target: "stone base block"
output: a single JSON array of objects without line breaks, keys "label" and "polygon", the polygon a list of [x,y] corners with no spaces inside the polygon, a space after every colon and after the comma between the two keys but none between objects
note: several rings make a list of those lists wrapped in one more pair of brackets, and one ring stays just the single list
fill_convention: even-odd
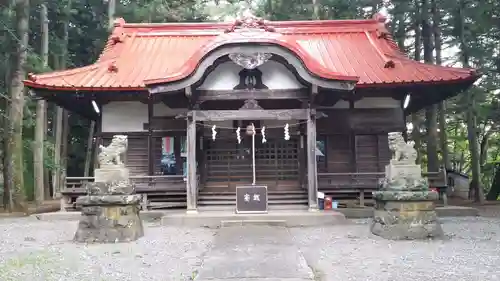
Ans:
[{"label": "stone base block", "polygon": [[373,198],[377,201],[385,202],[390,201],[397,201],[401,202],[408,201],[434,201],[438,200],[439,196],[437,192],[427,190],[417,191],[408,191],[386,190],[378,191],[373,192]]},{"label": "stone base block", "polygon": [[108,206],[123,205],[138,205],[141,200],[141,195],[137,194],[131,195],[95,195],[81,196],[77,198],[76,202],[75,202],[77,206],[83,206],[81,207],[90,206],[103,206],[110,205]]},{"label": "stone base block", "polygon": [[113,243],[134,241],[145,235],[142,221],[139,216],[139,204],[130,204],[128,205],[117,205],[91,206],[87,205],[82,208],[82,215],[76,232],[73,241],[85,243]]},{"label": "stone base block", "polygon": [[117,182],[127,180],[129,179],[129,169],[119,166],[105,166],[95,170],[94,172],[95,182],[104,182],[102,183]]},{"label": "stone base block", "polygon": [[109,183],[99,182],[89,182],[84,184],[88,195],[101,195],[105,194],[116,195],[129,195],[135,193],[135,185],[129,181],[122,181],[118,182],[113,182]]},{"label": "stone base block", "polygon": [[397,162],[394,162],[394,160],[391,160],[391,164],[385,166],[385,177],[388,179],[392,179],[396,177],[407,176],[415,176],[413,175],[421,176],[421,172],[422,170],[420,165],[412,164],[401,164]]},{"label": "stone base block", "polygon": [[376,201],[376,208],[374,212],[374,217],[371,226],[371,232],[375,235],[388,239],[397,240],[409,240],[435,238],[441,238],[445,236],[437,217],[433,202],[429,200],[413,201],[377,200]]}]

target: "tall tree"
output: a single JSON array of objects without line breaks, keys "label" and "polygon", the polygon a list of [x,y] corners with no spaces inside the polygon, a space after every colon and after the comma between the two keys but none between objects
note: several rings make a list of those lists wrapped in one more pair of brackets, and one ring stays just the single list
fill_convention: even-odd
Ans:
[{"label": "tall tree", "polygon": [[[437,141],[438,137],[437,132],[437,114],[435,105],[432,105],[425,109],[427,136],[427,171],[437,171],[439,168],[437,150]],[[430,21],[429,4],[429,0],[422,0],[421,11],[422,34],[424,54],[424,61],[430,64],[434,63],[433,54],[433,48],[432,31]]]},{"label": "tall tree", "polygon": [[318,0],[312,0],[313,10],[313,19],[318,20],[320,19],[319,11],[320,9],[320,3],[319,5]]},{"label": "tall tree", "polygon": [[[2,167],[3,189],[3,205],[5,209],[12,205],[12,201],[11,192],[13,183],[12,172],[13,167],[9,164],[11,161],[12,153],[9,153],[10,146],[9,146],[8,142],[11,130],[11,123],[8,118],[10,114],[11,104],[10,97],[6,94],[1,93],[1,111],[0,119],[2,127],[2,136],[1,140],[2,146],[1,148],[2,152]],[[9,32],[4,32],[2,38],[2,45],[4,52],[3,61],[5,62],[2,75],[4,79],[0,79],[0,83],[2,84],[2,92],[8,92],[11,85],[12,55],[11,57],[13,41],[15,41]],[[1,10],[2,21],[5,23],[14,17],[13,9],[15,4],[14,1],[10,1],[9,6]]]},{"label": "tall tree", "polygon": [[[446,101],[443,101],[438,104],[439,120],[439,134],[440,146],[442,158],[443,165],[445,169],[450,169],[451,165],[449,159],[448,144],[446,126]],[[433,21],[432,28],[434,37],[435,57],[437,66],[442,64],[442,46],[441,29],[440,27],[441,23],[441,19],[440,8],[438,5],[438,0],[431,0],[432,20]]]},{"label": "tall tree", "polygon": [[[42,99],[37,101],[36,108],[36,121],[34,149],[33,155],[34,155],[35,199],[37,204],[42,204],[45,198],[44,161],[44,145],[46,134],[46,114],[47,110],[46,101]],[[47,67],[48,65],[49,40],[48,19],[48,15],[46,4],[41,5],[40,17],[42,29],[41,28],[42,37],[41,35],[42,41],[41,50],[43,67]]]},{"label": "tall tree", "polygon": [[[417,61],[421,61],[421,49],[422,45],[421,34],[421,13],[420,4],[419,0],[414,0],[414,23],[413,21],[415,35],[414,42],[414,59]],[[413,113],[411,117],[412,125],[413,125],[412,132],[412,138],[415,144],[415,148],[417,152],[417,156],[416,163],[422,163],[421,146],[420,117],[418,113]]]},{"label": "tall tree", "polygon": [[27,213],[27,208],[25,200],[24,188],[23,141],[23,116],[25,99],[23,82],[26,72],[25,67],[27,62],[29,33],[29,0],[16,0],[15,5],[17,29],[16,55],[13,70],[10,90],[11,98],[11,104],[9,117],[10,127],[7,152],[11,161],[6,164],[10,167],[8,170],[11,174],[7,175],[12,177],[12,190],[10,190],[9,200],[7,209],[12,212],[18,212]]},{"label": "tall tree", "polygon": [[[484,200],[484,192],[481,185],[480,178],[480,165],[477,128],[476,113],[476,102],[474,93],[474,89],[469,89],[466,94],[468,107],[466,112],[467,124],[467,137],[468,137],[471,166],[472,178],[470,186],[471,193],[473,193],[474,200],[482,203]],[[459,3],[456,14],[458,26],[457,28],[459,36],[461,53],[462,63],[464,67],[470,67],[470,59],[469,48],[465,32],[465,16],[464,14],[466,6],[465,0],[460,0]]]}]

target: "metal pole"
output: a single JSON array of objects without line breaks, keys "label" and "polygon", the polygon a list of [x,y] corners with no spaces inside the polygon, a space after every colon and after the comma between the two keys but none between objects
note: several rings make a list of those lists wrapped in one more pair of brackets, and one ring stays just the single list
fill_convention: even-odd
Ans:
[{"label": "metal pole", "polygon": [[253,175],[253,180],[252,185],[255,185],[256,183],[256,177],[255,152],[255,135],[256,133],[254,124],[252,124],[252,128],[253,132],[252,133],[252,157]]}]

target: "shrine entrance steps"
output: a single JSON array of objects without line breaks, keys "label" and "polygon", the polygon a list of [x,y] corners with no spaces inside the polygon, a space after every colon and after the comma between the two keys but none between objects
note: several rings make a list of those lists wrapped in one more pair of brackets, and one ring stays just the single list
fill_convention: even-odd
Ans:
[{"label": "shrine entrance steps", "polygon": [[[302,189],[297,189],[293,190],[268,190],[268,210],[302,210],[307,209],[308,198],[307,191]],[[234,210],[236,203],[236,191],[218,191],[211,189],[200,191],[198,197],[198,208],[201,210]]]}]

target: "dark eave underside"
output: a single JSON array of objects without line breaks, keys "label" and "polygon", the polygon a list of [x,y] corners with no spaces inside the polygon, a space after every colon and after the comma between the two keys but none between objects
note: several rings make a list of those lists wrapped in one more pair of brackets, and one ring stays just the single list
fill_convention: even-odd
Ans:
[{"label": "dark eave underside", "polygon": [[[438,83],[415,84],[407,85],[378,85],[374,87],[364,87],[358,88],[351,92],[343,93],[320,89],[319,94],[315,100],[324,106],[331,106],[341,99],[348,100],[358,100],[364,97],[391,97],[395,99],[403,101],[408,92],[411,96],[411,101],[405,113],[410,114],[437,103],[457,95],[469,88],[477,77],[472,77],[471,79],[458,81],[451,83],[442,82]],[[91,101],[94,100],[101,105],[112,101],[139,101],[147,103],[149,98],[149,93],[145,91],[60,91],[37,89],[33,89],[37,96],[53,102],[70,111],[95,120],[99,118],[92,106]],[[183,104],[188,101],[185,97],[182,91],[178,91],[165,94],[152,96],[155,102],[161,101],[174,108],[181,106],[180,102]]]}]

